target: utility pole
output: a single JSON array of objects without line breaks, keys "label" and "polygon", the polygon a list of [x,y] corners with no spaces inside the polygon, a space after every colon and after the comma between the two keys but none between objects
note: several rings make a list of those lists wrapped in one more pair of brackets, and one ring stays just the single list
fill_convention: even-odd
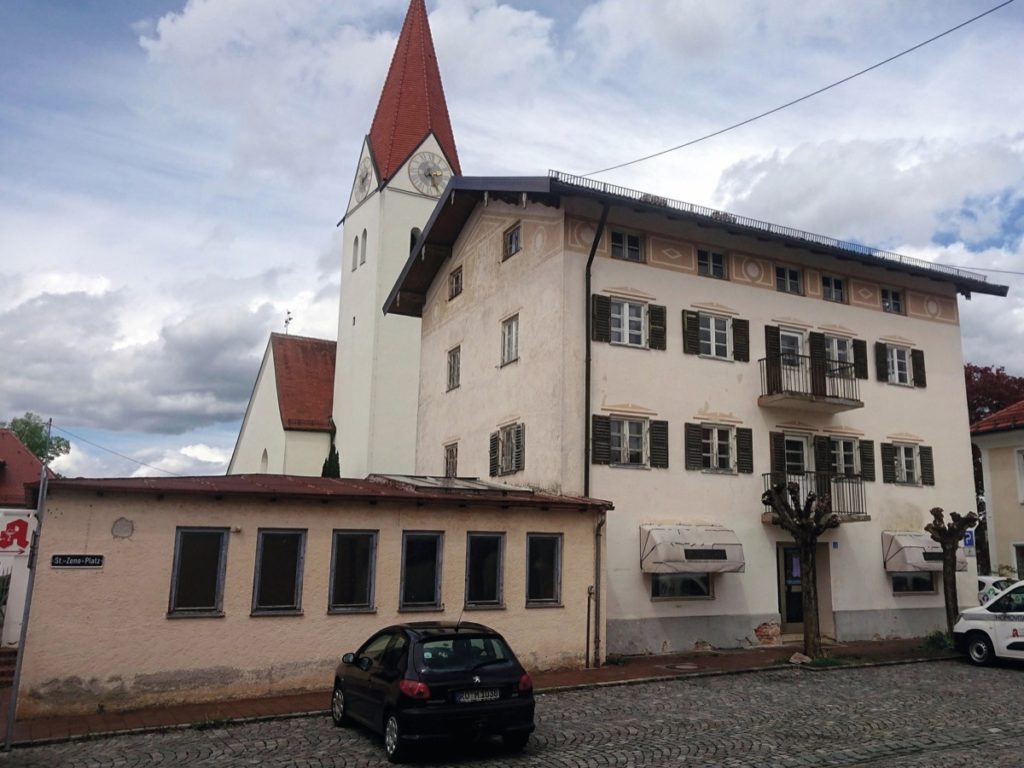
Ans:
[{"label": "utility pole", "polygon": [[4,742],[4,751],[9,752],[11,748],[17,705],[17,699],[23,662],[25,654],[27,631],[37,566],[38,544],[43,522],[43,514],[47,492],[49,452],[52,424],[52,418],[48,421],[46,443],[47,449],[42,465],[36,511],[36,525],[30,542],[28,566],[29,573],[18,646],[15,669],[11,690]]}]

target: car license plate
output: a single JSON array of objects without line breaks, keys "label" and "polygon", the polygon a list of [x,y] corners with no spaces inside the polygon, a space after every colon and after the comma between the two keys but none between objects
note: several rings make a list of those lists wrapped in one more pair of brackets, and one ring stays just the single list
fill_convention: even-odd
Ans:
[{"label": "car license plate", "polygon": [[489,689],[475,689],[455,692],[455,703],[467,703],[489,701],[499,699],[499,690],[494,687]]}]

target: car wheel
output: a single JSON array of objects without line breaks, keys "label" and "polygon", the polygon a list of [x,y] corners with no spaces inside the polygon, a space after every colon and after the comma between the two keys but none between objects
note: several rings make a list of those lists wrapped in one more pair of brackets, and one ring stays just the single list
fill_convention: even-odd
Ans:
[{"label": "car wheel", "polygon": [[396,715],[389,714],[385,723],[384,736],[384,746],[386,755],[389,762],[394,763],[398,763],[403,761],[405,751],[402,742],[399,721]]},{"label": "car wheel", "polygon": [[993,661],[994,655],[994,649],[990,639],[986,634],[979,632],[969,634],[967,641],[967,652],[969,660],[974,664],[978,666],[987,666]]},{"label": "car wheel", "polygon": [[513,734],[506,734],[502,736],[502,740],[505,747],[508,751],[518,752],[523,750],[529,741],[529,733],[515,733]]},{"label": "car wheel", "polygon": [[336,681],[333,689],[331,701],[331,714],[334,725],[340,727],[347,725],[350,722],[347,713],[346,708],[345,695],[340,683]]}]

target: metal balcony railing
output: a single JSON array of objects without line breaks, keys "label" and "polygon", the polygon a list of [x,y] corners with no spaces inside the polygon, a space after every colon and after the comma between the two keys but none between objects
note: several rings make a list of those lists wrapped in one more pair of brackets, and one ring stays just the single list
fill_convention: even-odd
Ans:
[{"label": "metal balcony railing", "polygon": [[759,359],[761,382],[761,392],[763,396],[784,395],[795,395],[813,398],[830,398],[839,400],[860,402],[859,381],[855,376],[854,363],[812,358],[811,356],[787,353]]},{"label": "metal balcony railing", "polygon": [[[800,489],[799,497],[802,504],[806,499],[808,493],[814,492],[819,498],[828,493],[832,511],[841,516],[862,516],[867,514],[863,479],[858,475],[808,471],[810,472],[779,472],[763,474],[764,487],[765,491],[778,484],[796,483]],[[766,511],[771,511],[770,507],[766,506]]]}]

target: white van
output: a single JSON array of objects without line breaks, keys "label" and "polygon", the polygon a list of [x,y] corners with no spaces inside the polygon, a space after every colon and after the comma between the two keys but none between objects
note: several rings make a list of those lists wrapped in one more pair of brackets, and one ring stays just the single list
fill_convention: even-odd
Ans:
[{"label": "white van", "polygon": [[958,651],[966,653],[971,662],[977,665],[988,665],[995,657],[1024,660],[1024,581],[1018,581],[989,599],[986,605],[965,610],[960,615],[953,632],[954,645]]}]

